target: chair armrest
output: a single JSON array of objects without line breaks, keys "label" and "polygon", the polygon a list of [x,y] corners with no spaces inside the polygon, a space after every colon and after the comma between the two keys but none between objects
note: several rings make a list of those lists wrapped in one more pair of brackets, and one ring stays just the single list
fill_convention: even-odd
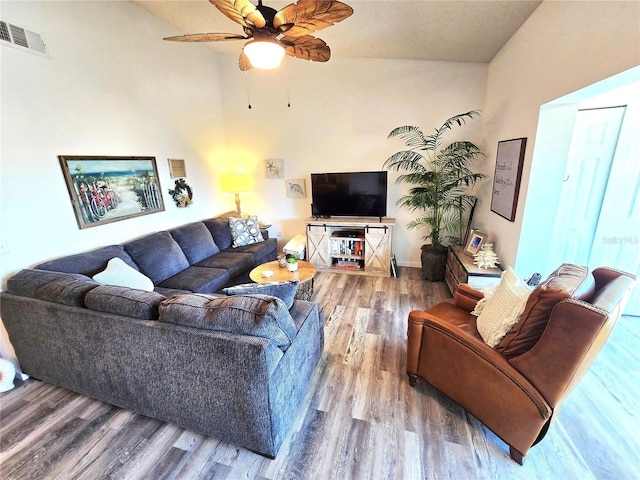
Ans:
[{"label": "chair armrest", "polygon": [[480,291],[475,289],[469,285],[464,283],[460,283],[454,294],[454,302],[456,306],[470,312],[474,309],[478,301],[484,298],[484,294]]},{"label": "chair armrest", "polygon": [[407,372],[411,374],[416,374],[418,370],[418,363],[422,339],[423,325],[429,321],[435,321],[436,319],[425,311],[415,310],[410,312],[408,320],[408,327],[407,334],[408,338],[407,343]]},{"label": "chair armrest", "polygon": [[407,365],[407,372],[410,374],[417,374],[419,359],[423,341],[423,334],[426,327],[430,325],[439,324],[447,325],[451,328],[455,328],[462,335],[480,338],[476,329],[475,318],[469,314],[470,310],[460,307],[450,302],[442,302],[431,307],[427,311],[415,310],[410,312],[408,320]]}]

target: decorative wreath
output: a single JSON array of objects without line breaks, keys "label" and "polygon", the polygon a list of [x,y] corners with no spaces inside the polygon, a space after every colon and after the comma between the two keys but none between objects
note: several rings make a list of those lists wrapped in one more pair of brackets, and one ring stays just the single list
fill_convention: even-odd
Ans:
[{"label": "decorative wreath", "polygon": [[172,197],[177,207],[182,208],[189,206],[192,202],[193,192],[191,188],[184,179],[180,178],[175,181],[175,188],[169,190],[169,193]]}]

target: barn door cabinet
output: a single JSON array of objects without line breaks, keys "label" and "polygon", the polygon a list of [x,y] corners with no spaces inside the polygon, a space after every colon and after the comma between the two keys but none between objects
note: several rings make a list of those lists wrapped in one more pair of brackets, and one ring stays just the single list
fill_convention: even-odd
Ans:
[{"label": "barn door cabinet", "polygon": [[367,217],[357,218],[337,217],[325,219],[308,218],[306,222],[307,248],[308,261],[319,269],[328,269],[350,273],[383,276],[390,276],[391,268],[393,225],[396,221],[392,218],[376,218]]}]

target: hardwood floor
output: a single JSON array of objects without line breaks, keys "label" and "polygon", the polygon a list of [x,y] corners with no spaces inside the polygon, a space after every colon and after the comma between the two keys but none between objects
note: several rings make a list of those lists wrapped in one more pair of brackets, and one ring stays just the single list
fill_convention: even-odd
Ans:
[{"label": "hardwood floor", "polygon": [[400,278],[382,278],[321,272],[316,278],[314,300],[325,308],[326,348],[291,430],[275,460],[266,459],[245,449],[81,396],[61,388],[33,380],[0,396],[0,477],[4,479],[44,478],[79,479],[117,478],[144,479],[238,478],[295,479],[629,479],[640,478],[640,330],[640,318],[623,316],[599,357],[576,390],[567,398],[547,437],[529,452],[522,467],[509,459],[507,446],[462,409],[421,380],[411,389],[405,371],[406,321],[409,310],[425,308],[449,296],[444,283],[430,283],[419,279],[419,269],[400,268]]}]

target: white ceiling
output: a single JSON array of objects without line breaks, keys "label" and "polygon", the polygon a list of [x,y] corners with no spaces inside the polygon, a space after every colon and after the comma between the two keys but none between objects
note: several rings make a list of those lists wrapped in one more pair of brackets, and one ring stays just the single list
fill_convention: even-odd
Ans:
[{"label": "white ceiling", "polygon": [[[333,56],[364,58],[378,58],[465,62],[490,62],[497,53],[540,4],[542,0],[467,0],[463,1],[451,0],[390,0],[384,1],[342,0],[353,8],[354,12],[352,16],[333,26],[317,32],[314,36],[321,38],[330,46]],[[226,17],[206,0],[131,0],[136,4],[168,23],[167,36],[192,33],[211,33],[218,32],[243,34],[242,27]],[[215,51],[226,53],[239,53],[244,41],[208,42]],[[278,10],[293,2],[263,0],[264,4]],[[189,44],[180,44],[184,48],[189,48]]]}]

